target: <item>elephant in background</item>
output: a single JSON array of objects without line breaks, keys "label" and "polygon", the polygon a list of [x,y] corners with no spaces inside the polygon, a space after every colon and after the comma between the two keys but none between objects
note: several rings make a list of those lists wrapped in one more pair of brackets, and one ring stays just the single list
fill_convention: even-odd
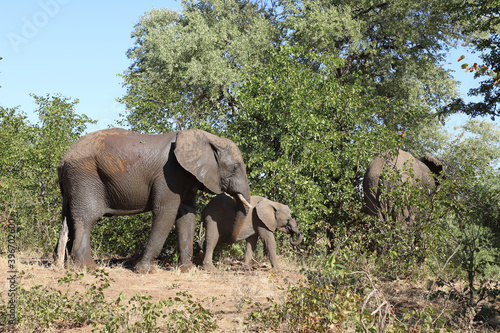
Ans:
[{"label": "elephant in background", "polygon": [[135,265],[134,270],[139,273],[152,272],[152,260],[159,255],[172,226],[176,222],[181,269],[190,269],[196,220],[195,199],[198,189],[217,194],[225,191],[234,197],[234,228],[228,239],[236,240],[249,209],[250,191],[244,161],[236,144],[230,140],[196,129],[155,135],[138,134],[124,129],[113,128],[93,132],[82,137],[69,148],[58,167],[58,179],[63,200],[61,233],[54,254],[56,264],[62,265],[68,252],[77,267],[93,267],[95,264],[91,256],[90,235],[93,224],[103,216],[130,215],[152,211],[152,224],[148,240],[140,261]]},{"label": "elephant in background", "polygon": [[[386,198],[381,200],[381,194],[380,184],[390,191],[394,185],[391,180],[384,180],[382,174],[385,167],[393,175],[399,175],[402,183],[406,181],[412,176],[411,183],[416,186],[421,186],[427,189],[431,190],[439,185],[439,176],[444,176],[443,169],[443,165],[438,159],[431,155],[427,154],[417,159],[409,153],[399,149],[396,156],[389,151],[385,152],[374,159],[370,164],[364,176],[363,182],[364,202],[365,204],[364,211],[370,215],[377,216],[381,219],[385,219],[384,214],[390,211],[391,205]],[[404,218],[408,218],[411,213],[408,209],[404,209],[403,214]],[[410,169],[413,171],[410,175]]]},{"label": "elephant in background", "polygon": [[[253,208],[250,209],[236,241],[246,240],[246,250],[244,258],[244,262],[248,264],[251,260],[256,247],[258,236],[262,239],[264,246],[267,251],[271,264],[274,269],[278,268],[275,239],[273,233],[277,230],[291,235],[290,242],[293,246],[297,246],[302,242],[303,236],[299,228],[295,219],[291,216],[291,211],[287,205],[281,204],[259,196],[252,196],[250,203]],[[234,200],[230,197],[224,194],[220,194],[211,200],[207,205],[202,212],[202,219],[206,232],[204,247],[204,252],[203,269],[210,270],[216,270],[212,262],[213,251],[218,243],[234,243],[234,241],[227,242],[219,237],[232,234],[237,227],[234,223],[237,210],[237,206]],[[293,242],[293,233],[298,238]]]}]

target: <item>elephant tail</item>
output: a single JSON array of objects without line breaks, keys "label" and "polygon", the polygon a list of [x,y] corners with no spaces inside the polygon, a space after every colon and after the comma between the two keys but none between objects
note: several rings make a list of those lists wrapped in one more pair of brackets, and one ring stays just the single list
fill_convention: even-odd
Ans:
[{"label": "elephant tail", "polygon": [[[64,199],[63,181],[64,177],[64,173],[65,163],[63,162],[61,162],[57,169],[58,177],[58,183],[60,188],[61,194],[63,197]],[[63,209],[64,211],[64,206]]]},{"label": "elephant tail", "polygon": [[53,253],[54,262],[55,266],[59,267],[63,267],[65,259],[67,245],[69,238],[68,217],[69,219],[69,205],[67,201],[63,199],[62,220],[62,224],[59,239],[55,249]]}]

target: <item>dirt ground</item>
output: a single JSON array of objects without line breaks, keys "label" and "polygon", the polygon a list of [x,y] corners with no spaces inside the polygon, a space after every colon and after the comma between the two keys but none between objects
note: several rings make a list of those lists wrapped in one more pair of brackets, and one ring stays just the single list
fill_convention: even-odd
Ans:
[{"label": "dirt ground", "polygon": [[[290,259],[279,257],[281,270],[277,272],[271,270],[269,262],[254,262],[250,269],[235,260],[225,259],[217,272],[210,272],[194,269],[187,273],[183,273],[175,267],[156,267],[156,273],[144,275],[133,273],[131,265],[122,260],[103,260],[98,263],[109,275],[112,280],[110,287],[104,291],[107,301],[115,301],[122,292],[129,298],[137,294],[152,296],[154,301],[175,297],[178,292],[188,292],[196,302],[203,300],[204,307],[218,314],[217,324],[219,328],[215,332],[243,332],[256,331],[245,326],[245,318],[253,311],[246,301],[258,302],[265,306],[270,304],[269,298],[280,303],[283,299],[282,294],[289,286],[285,283],[294,284],[305,278],[300,274],[301,266]],[[430,281],[409,282],[400,280],[383,283],[377,287],[381,296],[391,304],[392,311],[398,313],[403,309],[420,310],[428,306]],[[58,279],[66,277],[68,270],[53,267],[51,261],[38,258],[16,258],[17,272],[25,272],[15,281],[22,284],[25,290],[37,285],[48,286],[59,289]],[[5,281],[0,292],[5,298],[9,288],[8,277],[9,268],[6,258],[0,258],[0,280]],[[72,290],[82,292],[84,283],[97,284],[94,277],[86,274],[82,280],[71,284]],[[496,315],[486,327],[478,327],[478,332],[493,332],[500,328],[500,316]],[[453,312],[453,305],[443,299],[438,298],[431,301],[434,308]],[[73,332],[83,333],[92,332],[92,326],[61,330],[52,329],[48,332]],[[455,323],[456,331],[460,331],[460,323]],[[446,321],[445,315],[441,318]]]},{"label": "dirt ground", "polygon": [[[252,310],[244,304],[246,299],[259,302],[264,305],[269,304],[268,298],[279,299],[282,292],[279,288],[285,279],[291,282],[301,278],[298,267],[287,261],[286,267],[278,272],[271,271],[269,263],[260,264],[255,262],[250,269],[234,261],[227,260],[218,272],[207,272],[196,268],[187,273],[182,273],[175,267],[157,267],[155,273],[143,275],[134,273],[131,268],[119,262],[111,263],[107,261],[100,262],[100,267],[104,267],[114,281],[105,292],[108,301],[116,300],[122,292],[129,298],[138,293],[152,296],[154,300],[167,299],[171,297],[175,297],[178,292],[186,291],[193,296],[193,300],[208,298],[203,303],[206,308],[219,313],[218,326],[217,332],[243,332],[248,330],[244,323],[244,319]],[[57,280],[66,276],[68,270],[53,267],[50,261],[31,258],[17,258],[17,272],[24,272],[23,277],[15,282],[23,284],[24,288],[28,289],[35,285],[58,287]],[[0,279],[6,282],[8,269],[7,260],[2,258],[0,262]],[[92,326],[64,330],[64,332],[92,332]],[[95,279],[87,274],[81,281],[94,284]],[[0,292],[5,296],[8,289],[8,281]],[[78,287],[79,283],[75,282],[71,286],[76,290],[84,287]]]}]

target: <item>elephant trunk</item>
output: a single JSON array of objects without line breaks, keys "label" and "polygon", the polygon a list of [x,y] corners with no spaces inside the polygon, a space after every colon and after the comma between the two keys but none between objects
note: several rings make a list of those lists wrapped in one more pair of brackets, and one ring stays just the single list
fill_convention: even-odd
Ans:
[{"label": "elephant trunk", "polygon": [[252,207],[244,197],[243,195],[238,193],[237,195],[233,196],[236,206],[236,214],[234,224],[230,238],[228,242],[233,243],[237,241],[240,232],[244,225],[249,212]]},{"label": "elephant trunk", "polygon": [[[296,247],[300,245],[303,239],[303,235],[297,224],[295,219],[292,219],[290,223],[291,228],[291,232],[290,243],[292,246]],[[297,237],[297,238],[294,242],[293,239],[293,235],[294,233]]]},{"label": "elephant trunk", "polygon": [[295,247],[300,245],[303,239],[303,235],[302,232],[298,232],[300,233],[297,233],[297,238],[294,242],[293,240],[293,236],[290,237],[290,244]]}]

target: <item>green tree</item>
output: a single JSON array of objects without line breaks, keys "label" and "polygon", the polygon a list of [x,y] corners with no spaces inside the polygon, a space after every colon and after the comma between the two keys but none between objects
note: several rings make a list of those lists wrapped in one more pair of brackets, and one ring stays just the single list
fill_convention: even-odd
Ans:
[{"label": "green tree", "polygon": [[32,95],[38,107],[35,111],[39,119],[39,123],[33,124],[28,122],[26,116],[15,109],[1,109],[1,137],[5,144],[7,154],[2,155],[2,183],[0,201],[4,203],[5,211],[10,215],[10,219],[17,227],[18,246],[22,249],[36,249],[44,251],[51,251],[60,226],[60,212],[61,206],[59,188],[57,181],[57,168],[62,157],[71,144],[79,138],[84,132],[88,123],[95,123],[86,116],[76,114],[75,110],[78,100],[72,101],[68,98],[57,95],[53,96],[40,96]]},{"label": "green tree", "polygon": [[498,288],[486,280],[498,277],[498,261],[500,257],[500,242],[498,224],[500,216],[500,184],[499,180],[500,144],[500,130],[496,124],[486,121],[471,120],[456,130],[456,135],[447,143],[442,156],[446,165],[447,179],[443,181],[434,202],[434,219],[446,233],[439,240],[442,252],[435,257],[440,259],[428,261],[431,267],[440,266],[449,261],[459,270],[458,276],[465,277],[466,287],[441,274],[437,278],[450,286],[454,297],[463,305],[465,320],[471,329],[475,316],[481,307],[490,307],[488,300],[499,292]]},{"label": "green tree", "polygon": [[449,134],[445,125],[447,118],[444,122],[437,118],[428,118],[415,125],[409,132],[405,133],[406,141],[403,149],[412,153],[412,155],[418,157],[423,156],[426,154],[430,154],[437,157],[443,156],[446,151],[448,143],[451,139],[450,132]]},{"label": "green tree", "polygon": [[[344,65],[332,73],[342,82],[348,82],[351,73],[359,73],[362,85],[374,95],[386,97],[385,104],[375,113],[384,123],[396,129],[410,127],[439,107],[445,105],[456,93],[456,83],[449,72],[443,68],[446,47],[453,44],[460,36],[460,30],[450,22],[452,4],[459,1],[423,1],[404,0],[390,1],[312,0],[299,2],[283,0],[279,2],[283,6],[285,19],[280,23],[285,27],[286,34],[282,36],[286,43],[305,45],[310,49],[323,53],[336,54],[345,60]],[[320,64],[311,63],[312,66]]]},{"label": "green tree", "polygon": [[456,2],[401,0],[391,2],[379,1],[272,1],[260,6],[250,0],[183,1],[183,11],[179,13],[164,9],[152,11],[143,16],[134,29],[135,46],[127,53],[133,64],[123,76],[127,94],[121,100],[129,111],[123,120],[134,129],[149,132],[165,131],[196,126],[234,139],[244,151],[254,191],[276,200],[290,192],[302,214],[310,214],[309,224],[342,224],[355,215],[352,207],[360,207],[360,180],[369,161],[378,153],[397,146],[404,148],[406,132],[417,133],[423,123],[432,121],[438,109],[449,102],[456,92],[456,83],[442,65],[446,48],[461,38],[459,26],[451,23],[452,7]]},{"label": "green tree", "polygon": [[[133,128],[144,131],[164,131],[192,126],[220,130],[235,119],[243,106],[239,101],[238,90],[248,77],[259,71],[269,59],[270,49],[284,45],[301,45],[319,54],[324,53],[344,59],[344,64],[331,73],[343,84],[348,84],[352,74],[357,74],[361,85],[368,89],[370,94],[385,97],[385,103],[373,114],[380,121],[397,129],[405,129],[419,123],[424,117],[435,116],[434,111],[451,101],[456,93],[456,83],[449,72],[443,68],[446,47],[461,38],[459,26],[451,21],[453,5],[459,0],[444,3],[438,0],[423,2],[415,0],[383,1],[297,1],[277,0],[259,5],[249,0],[186,1],[180,14],[166,9],[154,10],[144,15],[136,26],[132,36],[136,38],[136,45],[127,53],[133,64],[123,75],[128,94],[120,100],[126,105],[128,112],[125,119]],[[320,68],[321,64],[305,57],[302,61],[314,69]]]},{"label": "green tree", "polygon": [[500,160],[500,130],[495,123],[483,120],[469,120],[467,123],[455,129],[456,134],[447,144],[443,157],[447,162],[447,168],[449,173],[456,172],[466,166],[471,166],[475,170],[475,174],[479,175],[485,172],[490,172],[498,168]]},{"label": "green tree", "polygon": [[476,63],[469,68],[467,63],[462,65],[466,70],[475,71],[475,77],[482,79],[478,86],[469,90],[468,95],[482,97],[481,101],[477,102],[465,102],[462,98],[456,99],[451,104],[448,109],[458,110],[472,117],[483,116],[488,116],[493,120],[500,115],[500,86],[499,82],[500,78],[500,52],[499,48],[500,40],[500,33],[492,33],[488,39],[481,39],[475,42],[476,51],[481,52],[481,58],[485,63],[479,67]]},{"label": "green tree", "polygon": [[201,128],[222,127],[237,114],[239,106],[236,100],[235,89],[249,73],[257,71],[265,60],[265,51],[271,44],[273,28],[263,16],[263,10],[249,0],[222,0],[204,1],[182,0],[183,11],[179,13],[168,9],[153,10],[143,15],[132,34],[135,39],[135,46],[128,51],[128,56],[132,61],[132,66],[123,74],[124,84],[127,88],[127,95],[120,100],[127,106],[126,121],[132,128],[143,131],[153,132],[187,128],[195,126]]},{"label": "green tree", "polygon": [[[500,129],[495,123],[484,120],[470,120],[465,124],[458,128],[455,137],[448,142],[443,158],[446,162],[449,176],[453,183],[460,184],[460,188],[463,193],[455,195],[454,200],[458,201],[467,213],[461,213],[462,219],[467,219],[467,223],[476,225],[488,229],[488,235],[481,240],[488,242],[491,241],[493,246],[500,250],[500,231],[499,224],[500,208],[499,204],[500,174]],[[482,269],[486,268],[483,264]]]},{"label": "green tree", "polygon": [[[336,77],[330,74],[343,66],[344,61],[338,57],[310,53],[302,47],[283,47],[272,54],[266,66],[248,80],[239,91],[240,100],[244,106],[235,122],[229,126],[226,134],[238,144],[243,153],[253,193],[290,205],[310,241],[325,234],[317,232],[334,226],[346,226],[347,221],[359,219],[361,206],[360,186],[365,167],[374,154],[396,144],[400,136],[372,119],[373,108],[378,107],[377,97],[368,95],[360,83],[341,85]],[[320,69],[312,69],[301,60],[307,58],[323,63]]]},{"label": "green tree", "polygon": [[18,216],[17,211],[19,204],[22,200],[22,193],[20,196],[19,182],[23,177],[23,167],[27,161],[27,155],[30,149],[30,138],[31,134],[26,115],[19,111],[15,108],[11,109],[0,107],[0,143],[2,147],[2,154],[0,158],[0,228],[1,232],[0,237],[2,246],[1,248],[2,252],[6,250],[7,244],[8,227],[13,227]]}]

